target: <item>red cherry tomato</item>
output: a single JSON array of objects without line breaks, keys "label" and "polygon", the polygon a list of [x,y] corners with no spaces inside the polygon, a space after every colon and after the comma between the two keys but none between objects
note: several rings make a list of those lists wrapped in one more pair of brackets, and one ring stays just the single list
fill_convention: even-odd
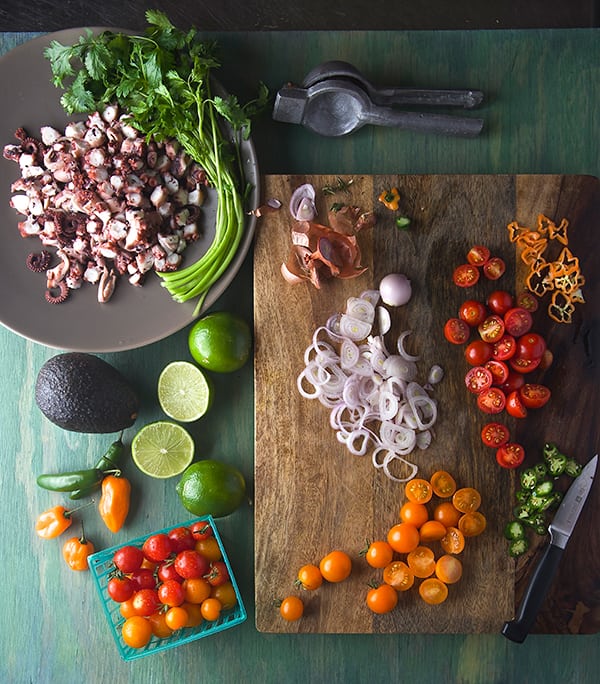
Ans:
[{"label": "red cherry tomato", "polygon": [[492,376],[492,385],[500,386],[507,381],[509,373],[508,366],[502,361],[492,359],[486,363],[484,367],[489,370]]},{"label": "red cherry tomato", "polygon": [[453,281],[456,286],[464,288],[474,286],[478,281],[480,276],[479,269],[475,266],[471,264],[462,264],[455,269],[453,275]]},{"label": "red cherry tomato", "polygon": [[533,321],[532,318],[531,313],[525,309],[520,307],[514,307],[506,312],[504,316],[504,320],[506,332],[516,338],[517,338],[526,333],[531,329]]},{"label": "red cherry tomato", "polygon": [[475,366],[467,371],[465,378],[465,383],[469,391],[475,394],[477,394],[491,387],[493,378],[491,372],[482,366]]},{"label": "red cherry tomato", "polygon": [[487,297],[487,307],[495,314],[503,316],[509,309],[513,307],[513,297],[509,292],[502,290],[495,290]]},{"label": "red cherry tomato", "polygon": [[466,300],[459,309],[458,317],[472,327],[476,327],[484,321],[487,315],[487,309],[483,303],[476,300]]},{"label": "red cherry tomato", "polygon": [[123,577],[115,576],[108,581],[107,588],[108,595],[116,602],[121,603],[130,599],[133,595],[136,589],[134,582],[128,577]]},{"label": "red cherry tomato", "polygon": [[140,568],[144,559],[144,554],[141,548],[130,545],[126,545],[116,551],[113,556],[113,561],[117,569],[124,573],[131,573]]},{"label": "red cherry tomato", "polygon": [[489,414],[498,414],[504,410],[506,403],[506,398],[504,393],[498,387],[490,387],[490,388],[480,393],[477,398],[477,404],[480,410]]},{"label": "red cherry tomato", "polygon": [[505,329],[504,322],[502,318],[496,314],[492,314],[485,319],[478,327],[478,329],[481,339],[489,343],[494,343],[499,341],[503,337]]},{"label": "red cherry tomato", "polygon": [[502,338],[493,344],[493,358],[500,361],[506,361],[516,354],[516,341],[513,336],[506,334],[501,337]]},{"label": "red cherry tomato", "polygon": [[156,572],[158,579],[162,582],[166,582],[172,580],[182,583],[184,580],[177,572],[173,563],[169,561],[160,564]]},{"label": "red cherry tomato", "polygon": [[503,424],[496,422],[490,422],[483,426],[481,433],[481,438],[484,445],[490,447],[497,448],[509,442],[510,436],[509,429]]},{"label": "red cherry tomato", "polygon": [[521,387],[519,391],[522,402],[524,406],[530,409],[535,409],[540,408],[548,402],[551,396],[551,390],[542,384],[526,383]]},{"label": "red cherry tomato", "polygon": [[202,540],[207,538],[213,536],[213,530],[209,522],[205,521],[197,521],[190,526],[190,530],[195,540]]},{"label": "red cherry tomato", "polygon": [[157,533],[147,538],[143,545],[142,549],[144,554],[147,559],[153,562],[160,562],[166,560],[172,552],[172,546],[171,541],[167,535],[163,533]]},{"label": "red cherry tomato", "polygon": [[506,396],[506,411],[512,416],[516,418],[525,418],[527,414],[527,410],[522,401],[519,391],[515,390]]},{"label": "red cherry tomato", "polygon": [[507,380],[501,385],[498,387],[507,394],[522,387],[526,383],[522,374],[511,370],[508,374]]},{"label": "red cherry tomato", "polygon": [[508,361],[512,369],[518,373],[528,373],[533,371],[540,365],[542,358],[534,359],[524,359],[524,358],[515,356]]},{"label": "red cherry tomato", "polygon": [[444,324],[444,335],[447,341],[453,344],[463,344],[469,339],[470,333],[470,328],[464,321],[458,318],[451,318]]},{"label": "red cherry tomato", "polygon": [[155,588],[156,584],[156,579],[154,575],[153,571],[147,568],[141,568],[135,571],[131,574],[131,578],[135,585],[136,590],[143,589],[151,589]]},{"label": "red cherry tomato", "polygon": [[480,245],[472,246],[467,254],[467,260],[469,264],[476,266],[482,266],[489,260],[490,256],[490,251],[487,247]]},{"label": "red cherry tomato", "polygon": [[523,308],[527,310],[532,313],[538,309],[539,305],[537,298],[532,292],[524,291],[517,295],[516,302],[516,306]]},{"label": "red cherry tomato", "polygon": [[177,527],[168,532],[168,536],[171,541],[172,549],[174,553],[187,549],[193,549],[196,541],[191,530],[187,527]]},{"label": "red cherry tomato", "polygon": [[508,469],[513,469],[518,467],[523,463],[525,456],[525,452],[523,447],[516,443],[508,443],[498,447],[496,454],[496,459],[499,465]]},{"label": "red cherry tomato", "polygon": [[473,366],[484,366],[492,357],[493,350],[492,349],[492,345],[481,340],[475,340],[468,344],[465,350],[465,357],[468,363]]},{"label": "red cherry tomato", "polygon": [[491,257],[483,266],[483,270],[484,274],[488,279],[493,280],[498,280],[504,273],[506,269],[505,262],[499,257]]},{"label": "red cherry tomato", "polygon": [[187,549],[179,552],[175,558],[174,563],[175,568],[178,574],[185,579],[193,579],[203,577],[209,571],[210,563],[208,559],[196,551]]},{"label": "red cherry tomato", "polygon": [[517,339],[517,347],[516,356],[529,360],[537,359],[543,356],[546,349],[546,342],[542,336],[533,332],[528,332]]}]

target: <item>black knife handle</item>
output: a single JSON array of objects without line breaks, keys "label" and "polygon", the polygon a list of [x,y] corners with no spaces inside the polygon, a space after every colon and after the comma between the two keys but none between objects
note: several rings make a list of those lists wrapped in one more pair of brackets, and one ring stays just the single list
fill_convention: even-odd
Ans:
[{"label": "black knife handle", "polygon": [[534,571],[527,587],[516,618],[505,623],[502,630],[502,635],[515,642],[522,644],[534,623],[545,598],[552,584],[564,550],[557,546],[549,544]]}]

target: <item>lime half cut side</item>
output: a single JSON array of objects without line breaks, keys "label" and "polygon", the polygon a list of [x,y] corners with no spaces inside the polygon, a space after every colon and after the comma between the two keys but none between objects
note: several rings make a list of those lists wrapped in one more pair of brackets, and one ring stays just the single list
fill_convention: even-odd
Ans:
[{"label": "lime half cut side", "polygon": [[178,475],[183,472],[192,461],[194,456],[194,441],[186,429],[180,425],[169,421],[157,421],[148,424],[141,428],[132,440],[131,447],[132,458],[137,467],[145,474],[154,478],[168,478]]},{"label": "lime half cut side", "polygon": [[196,365],[186,361],[174,361],[166,366],[160,374],[158,382],[158,397],[160,405],[165,414],[171,418],[180,422],[193,422],[202,417],[209,409],[212,398],[211,386],[206,376]]}]

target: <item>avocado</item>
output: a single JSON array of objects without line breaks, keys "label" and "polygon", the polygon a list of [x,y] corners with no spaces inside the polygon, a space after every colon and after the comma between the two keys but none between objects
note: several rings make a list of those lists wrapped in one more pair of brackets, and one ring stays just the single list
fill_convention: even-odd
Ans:
[{"label": "avocado", "polygon": [[55,356],[46,361],[38,373],[35,389],[35,400],[42,413],[53,423],[66,430],[85,433],[109,433],[121,431],[134,423],[139,410],[139,400],[134,390],[120,372],[107,362],[91,354],[76,352],[67,352]]}]

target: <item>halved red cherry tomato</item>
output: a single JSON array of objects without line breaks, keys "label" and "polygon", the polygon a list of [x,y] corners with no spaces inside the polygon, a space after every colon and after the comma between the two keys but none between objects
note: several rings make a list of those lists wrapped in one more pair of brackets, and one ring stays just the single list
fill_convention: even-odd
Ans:
[{"label": "halved red cherry tomato", "polygon": [[483,426],[481,433],[481,438],[484,445],[490,447],[497,448],[509,442],[510,436],[509,429],[503,424],[496,422],[490,422]]},{"label": "halved red cherry tomato", "polygon": [[483,270],[484,274],[488,279],[493,280],[498,280],[504,273],[506,269],[505,261],[499,257],[491,257],[483,266]]},{"label": "halved red cherry tomato", "polygon": [[551,396],[551,390],[542,384],[526,383],[521,387],[519,391],[522,402],[524,406],[530,409],[535,409],[540,408],[548,402]]},{"label": "halved red cherry tomato", "polygon": [[515,356],[508,361],[512,369],[518,373],[528,373],[533,371],[540,365],[542,358],[534,359],[524,359],[524,358]]},{"label": "halved red cherry tomato", "polygon": [[529,360],[541,358],[546,350],[546,342],[542,336],[533,332],[528,332],[517,339],[517,349],[516,356]]},{"label": "halved red cherry tomato", "polygon": [[482,266],[489,260],[490,256],[490,251],[487,247],[480,245],[472,246],[467,254],[467,259],[468,263],[477,266]]},{"label": "halved red cherry tomato", "polygon": [[484,321],[487,315],[487,309],[483,303],[476,300],[466,300],[459,309],[458,317],[472,327],[476,327]]},{"label": "halved red cherry tomato", "polygon": [[498,341],[503,337],[505,330],[504,322],[502,318],[496,314],[492,314],[485,319],[478,327],[479,334],[482,340],[489,343],[494,343]]},{"label": "halved red cherry tomato", "polygon": [[475,266],[471,264],[462,264],[455,269],[453,275],[453,281],[456,286],[464,288],[474,286],[478,281],[480,276],[479,269]]},{"label": "halved red cherry tomato", "polygon": [[517,295],[516,302],[516,306],[523,308],[527,310],[532,313],[538,309],[539,304],[536,296],[532,292],[524,291]]},{"label": "halved red cherry tomato", "polygon": [[498,387],[507,394],[514,390],[516,390],[523,386],[526,383],[522,374],[511,370],[509,372],[507,380],[501,385]]},{"label": "halved red cherry tomato", "polygon": [[516,352],[516,340],[512,335],[504,334],[501,339],[493,344],[492,354],[493,358],[502,361],[510,359]]},{"label": "halved red cherry tomato", "polygon": [[465,383],[468,390],[474,394],[478,394],[490,388],[492,384],[493,378],[492,374],[489,370],[482,366],[475,366],[467,371],[465,378]]},{"label": "halved red cherry tomato", "polygon": [[503,316],[509,309],[513,307],[513,297],[509,292],[502,290],[495,290],[487,297],[487,307],[495,314]]},{"label": "halved red cherry tomato", "polygon": [[502,361],[492,359],[486,363],[484,367],[489,370],[492,375],[492,384],[498,386],[502,385],[507,379],[509,374],[509,370],[507,365]]},{"label": "halved red cherry tomato", "polygon": [[496,455],[496,459],[499,465],[508,469],[513,469],[518,467],[523,463],[525,456],[525,452],[523,447],[516,443],[508,443],[498,448]]},{"label": "halved red cherry tomato", "polygon": [[506,409],[509,414],[510,415],[516,418],[525,418],[527,415],[527,410],[522,401],[519,391],[514,391],[506,396]]},{"label": "halved red cherry tomato", "polygon": [[481,340],[475,340],[468,344],[465,350],[465,358],[470,365],[477,366],[482,366],[492,358],[493,350],[492,345]]},{"label": "halved red cherry tomato", "polygon": [[505,313],[504,318],[506,333],[516,338],[517,338],[526,333],[531,329],[533,321],[531,314],[528,310],[520,307],[514,307]]},{"label": "halved red cherry tomato", "polygon": [[489,414],[498,414],[504,410],[506,402],[506,398],[502,390],[496,387],[490,387],[490,388],[480,393],[477,398],[477,404],[480,410]]},{"label": "halved red cherry tomato", "polygon": [[444,324],[444,335],[447,341],[453,344],[457,344],[457,345],[465,343],[470,338],[470,329],[466,322],[458,318],[451,318]]}]

